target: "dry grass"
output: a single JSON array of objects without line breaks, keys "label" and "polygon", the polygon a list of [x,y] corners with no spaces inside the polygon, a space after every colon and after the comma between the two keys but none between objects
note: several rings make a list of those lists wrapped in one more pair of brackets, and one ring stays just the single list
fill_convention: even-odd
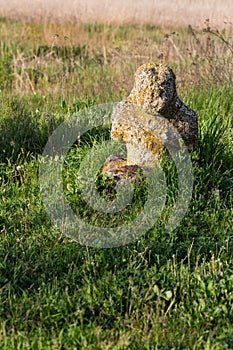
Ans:
[{"label": "dry grass", "polygon": [[[116,1],[107,6],[108,2],[82,1],[48,1],[36,0],[29,5],[28,0],[21,0],[20,5],[14,0],[7,3],[0,0],[0,16],[4,15],[17,19],[12,21],[2,19],[0,25],[1,38],[0,53],[0,90],[21,94],[30,93],[48,96],[58,95],[66,100],[73,96],[101,97],[103,101],[122,98],[127,95],[132,88],[134,72],[139,65],[148,62],[162,62],[170,65],[174,70],[177,76],[177,83],[181,91],[189,89],[195,85],[207,87],[211,84],[229,82],[233,82],[233,42],[232,38],[233,26],[229,23],[233,1],[215,1],[213,6],[213,1],[186,1],[186,6],[182,5],[180,0],[174,1],[168,6],[167,1],[158,3],[150,1],[141,4],[136,0],[133,7],[131,1],[124,2]],[[150,24],[144,23],[121,23],[126,21],[141,22],[151,22]],[[214,26],[213,22],[223,25],[221,30]],[[117,22],[117,24],[109,23],[107,20]],[[205,21],[206,16],[211,19]],[[101,22],[92,23],[97,20]],[[224,24],[224,19],[228,21]]]},{"label": "dry grass", "polygon": [[189,25],[200,27],[208,17],[213,26],[224,27],[226,22],[232,27],[233,17],[233,4],[232,0],[167,0],[160,1],[156,0],[146,0],[142,1],[138,0],[117,0],[113,1],[107,0],[103,0],[99,1],[95,0],[55,0],[33,0],[9,0],[11,1],[0,0],[0,16],[9,16],[19,18],[26,18],[30,20],[47,22],[53,20],[81,22],[109,21],[119,24],[127,22],[148,23],[167,26],[185,26]]},{"label": "dry grass", "polygon": [[[169,64],[174,70],[177,76],[178,89],[181,85],[181,90],[190,89],[194,85],[207,87],[211,84],[216,83],[222,84],[226,81],[233,82],[233,51],[232,32],[221,32],[211,28],[207,21],[201,30],[196,30],[190,26],[186,29],[171,29],[159,28],[149,25],[122,25],[98,24],[46,23],[28,23],[24,21],[13,22],[2,21],[0,26],[2,43],[1,49],[2,71],[3,76],[1,89],[7,91],[9,86],[8,81],[12,81],[11,86],[16,93],[29,93],[48,95],[58,94],[67,99],[69,95],[98,96],[104,96],[105,101],[115,96],[121,97],[128,94],[133,85],[133,74],[138,66],[147,62],[163,62]],[[10,69],[10,76],[6,67]]]}]

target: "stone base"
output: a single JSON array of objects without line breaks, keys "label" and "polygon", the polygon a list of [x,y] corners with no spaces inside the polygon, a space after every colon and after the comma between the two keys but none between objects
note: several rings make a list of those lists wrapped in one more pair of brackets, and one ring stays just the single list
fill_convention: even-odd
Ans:
[{"label": "stone base", "polygon": [[105,163],[101,173],[103,175],[105,175],[113,178],[115,183],[118,183],[123,180],[126,180],[131,182],[138,181],[144,178],[143,170],[137,165],[134,164],[130,165],[127,163],[127,159],[125,159],[119,156],[113,155],[115,156],[110,156]]}]

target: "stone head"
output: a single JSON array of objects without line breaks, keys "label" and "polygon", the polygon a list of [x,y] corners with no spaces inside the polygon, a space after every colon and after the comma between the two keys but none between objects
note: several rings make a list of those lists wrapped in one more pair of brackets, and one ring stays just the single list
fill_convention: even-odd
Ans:
[{"label": "stone head", "polygon": [[135,79],[134,86],[127,100],[128,101],[140,106],[144,109],[149,113],[155,113],[169,114],[171,109],[174,107],[177,97],[176,87],[175,82],[176,77],[172,70],[169,66],[162,64],[158,64],[151,63],[142,65],[138,68],[135,74]]}]

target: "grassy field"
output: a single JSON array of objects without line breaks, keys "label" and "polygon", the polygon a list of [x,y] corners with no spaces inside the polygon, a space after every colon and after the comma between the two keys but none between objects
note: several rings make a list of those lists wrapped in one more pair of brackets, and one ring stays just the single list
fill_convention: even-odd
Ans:
[{"label": "grassy field", "polygon": [[9,16],[13,18],[18,18],[36,21],[49,22],[52,20],[60,21],[61,23],[68,22],[78,23],[83,22],[87,23],[94,22],[109,22],[117,24],[132,23],[147,23],[156,25],[181,27],[191,25],[201,28],[205,20],[208,18],[214,26],[218,26],[218,28],[232,27],[233,21],[233,4],[231,0],[165,0],[161,1],[155,0],[129,0],[125,1],[121,0],[112,0],[114,1],[104,0],[100,1],[94,0],[65,0],[67,1],[59,0],[54,1],[50,0],[46,1],[42,0],[37,0],[32,2],[29,0],[21,0],[20,3],[16,0],[12,0],[8,1],[0,0],[0,16]]},{"label": "grassy field", "polygon": [[[233,204],[232,200],[233,182],[233,88],[233,49],[232,32],[229,28],[219,31],[211,27],[208,20],[199,31],[191,27],[166,28],[148,24],[64,23],[32,22],[1,18],[0,69],[0,233],[0,349],[10,350],[21,349],[165,349],[233,349]],[[56,127],[71,115],[96,104],[120,101],[126,97],[132,88],[134,71],[139,65],[151,61],[169,63],[176,74],[178,92],[184,102],[196,111],[199,117],[199,149],[192,154],[194,177],[193,195],[188,212],[178,228],[169,234],[164,233],[166,211],[157,224],[138,240],[126,246],[112,249],[101,249],[83,246],[63,235],[47,217],[40,193],[38,175],[41,155],[48,138]],[[97,215],[87,208],[78,194],[78,185],[75,177],[80,161],[91,147],[109,138],[109,128],[97,128],[94,133],[89,133],[73,146],[67,157],[63,177],[65,193],[72,205],[83,209],[82,215],[95,220]],[[123,216],[115,218],[114,226],[125,218],[129,218],[142,208],[147,189],[136,188],[134,203]],[[164,164],[168,187],[167,200],[171,205],[176,200],[175,167]]]}]

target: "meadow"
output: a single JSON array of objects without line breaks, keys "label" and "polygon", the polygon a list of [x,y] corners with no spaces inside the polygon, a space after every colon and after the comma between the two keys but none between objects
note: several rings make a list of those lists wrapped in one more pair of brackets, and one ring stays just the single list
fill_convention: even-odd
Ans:
[{"label": "meadow", "polygon": [[[21,349],[136,349],[233,349],[233,343],[233,173],[233,53],[232,26],[226,23],[221,29],[214,27],[208,19],[197,29],[190,25],[172,27],[153,24],[91,22],[85,23],[39,21],[16,18],[0,17],[0,197],[0,349],[10,350]],[[53,224],[47,215],[41,198],[38,175],[43,149],[52,131],[71,115],[101,103],[116,102],[126,98],[132,88],[134,72],[139,65],[150,61],[168,63],[176,73],[178,93],[184,102],[197,112],[199,120],[199,149],[191,154],[194,176],[194,185],[192,199],[186,216],[173,232],[166,234],[163,229],[167,218],[166,211],[155,226],[139,239],[127,245],[112,249],[93,248],[81,245],[62,234]],[[110,138],[110,128],[96,128],[73,146],[67,157],[63,174],[64,188],[67,197],[72,205],[90,220],[103,220],[84,205],[75,178],[80,161],[92,146]],[[114,225],[137,214],[143,206],[147,189],[137,187],[133,204],[123,216],[115,218]],[[167,201],[171,206],[176,201],[176,170],[165,162],[164,167],[168,184]],[[111,217],[104,221],[104,225],[112,225]]]},{"label": "meadow", "polygon": [[12,0],[8,1],[0,0],[0,16],[4,17],[19,18],[24,20],[46,22],[56,21],[61,23],[68,22],[78,23],[83,22],[87,23],[100,22],[105,22],[119,24],[131,23],[152,24],[154,25],[179,27],[191,25],[201,28],[204,22],[208,17],[212,24],[222,29],[229,23],[232,27],[233,15],[233,4],[231,0],[164,0],[160,1],[156,0],[117,0],[113,1],[107,0],[66,0],[65,2],[62,0],[50,0],[46,1],[42,0],[36,0],[32,2],[29,0],[21,0],[19,5],[18,0]]}]

